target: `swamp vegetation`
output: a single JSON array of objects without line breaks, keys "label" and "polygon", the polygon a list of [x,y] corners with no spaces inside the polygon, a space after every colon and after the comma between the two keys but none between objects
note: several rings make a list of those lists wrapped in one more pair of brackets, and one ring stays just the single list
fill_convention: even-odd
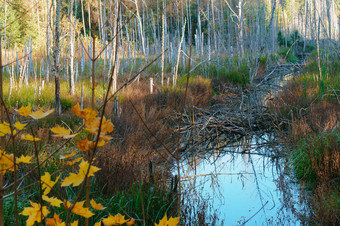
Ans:
[{"label": "swamp vegetation", "polygon": [[38,1],[15,0],[0,2],[0,225],[270,225],[340,225],[340,141],[339,137],[340,99],[340,2],[336,0],[255,0],[181,0],[177,1],[159,0],[98,0]]}]

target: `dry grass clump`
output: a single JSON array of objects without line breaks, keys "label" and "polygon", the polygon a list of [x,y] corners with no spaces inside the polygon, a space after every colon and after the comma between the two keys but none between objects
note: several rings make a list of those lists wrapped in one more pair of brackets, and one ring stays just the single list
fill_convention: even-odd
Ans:
[{"label": "dry grass clump", "polygon": [[[173,147],[175,140],[172,134],[172,126],[178,122],[171,121],[171,115],[179,111],[180,107],[183,103],[183,87],[179,87],[177,90],[165,89],[165,93],[156,84],[153,94],[150,93],[148,84],[143,84],[139,86],[135,84],[122,91],[119,95],[119,108],[117,116],[113,115],[113,104],[111,103],[108,107],[111,118],[115,128],[114,140],[98,154],[97,159],[98,165],[101,169],[101,183],[106,184],[106,192],[115,192],[130,188],[133,183],[137,183],[141,181],[148,183],[152,182],[151,175],[156,183],[163,184],[169,177],[169,170],[166,166],[164,158],[168,158],[162,144],[164,144],[169,148]],[[210,83],[200,78],[189,84],[190,96],[188,105],[206,106],[208,100],[211,95]],[[150,172],[150,163],[154,167],[152,175]]]}]

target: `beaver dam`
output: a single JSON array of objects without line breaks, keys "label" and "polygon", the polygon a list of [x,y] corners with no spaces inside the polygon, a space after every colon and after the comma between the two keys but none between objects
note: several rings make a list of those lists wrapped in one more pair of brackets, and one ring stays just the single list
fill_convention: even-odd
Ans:
[{"label": "beaver dam", "polygon": [[[226,86],[222,87],[223,92],[213,100],[210,108],[206,109],[195,107],[186,108],[183,115],[177,114],[175,120],[182,120],[180,129],[181,139],[180,146],[183,158],[180,163],[182,188],[184,199],[182,209],[187,217],[186,224],[199,225],[207,223],[217,225],[241,225],[247,223],[254,225],[276,224],[285,225],[297,225],[301,224],[300,213],[305,211],[306,205],[300,202],[301,193],[299,187],[293,180],[287,167],[285,158],[280,158],[286,155],[282,142],[274,131],[276,131],[275,125],[286,123],[271,113],[268,104],[271,100],[298,68],[298,65],[289,67],[276,67],[271,70],[271,80],[263,80],[252,87],[244,88],[238,88]],[[173,175],[177,175],[177,169],[173,169]]]}]

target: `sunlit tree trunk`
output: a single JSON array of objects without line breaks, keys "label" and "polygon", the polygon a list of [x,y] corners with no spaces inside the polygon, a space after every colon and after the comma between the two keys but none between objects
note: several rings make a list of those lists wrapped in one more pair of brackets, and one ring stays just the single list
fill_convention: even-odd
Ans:
[{"label": "sunlit tree trunk", "polygon": [[143,28],[142,19],[141,20],[138,4],[138,0],[135,0],[136,9],[137,17],[139,28],[141,40],[142,51],[145,56],[146,53],[145,44],[145,40]]}]

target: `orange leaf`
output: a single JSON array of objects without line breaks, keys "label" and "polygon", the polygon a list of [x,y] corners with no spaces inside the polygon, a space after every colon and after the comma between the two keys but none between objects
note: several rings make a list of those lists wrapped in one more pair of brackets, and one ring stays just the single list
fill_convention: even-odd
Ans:
[{"label": "orange leaf", "polygon": [[73,151],[71,152],[73,153],[68,154],[63,156],[62,154],[60,157],[60,159],[65,159],[70,158],[74,156],[75,156],[76,152],[75,150]]},{"label": "orange leaf", "polygon": [[97,203],[92,199],[90,202],[90,203],[93,208],[93,209],[98,210],[103,210],[107,208],[101,205],[103,204]]}]

